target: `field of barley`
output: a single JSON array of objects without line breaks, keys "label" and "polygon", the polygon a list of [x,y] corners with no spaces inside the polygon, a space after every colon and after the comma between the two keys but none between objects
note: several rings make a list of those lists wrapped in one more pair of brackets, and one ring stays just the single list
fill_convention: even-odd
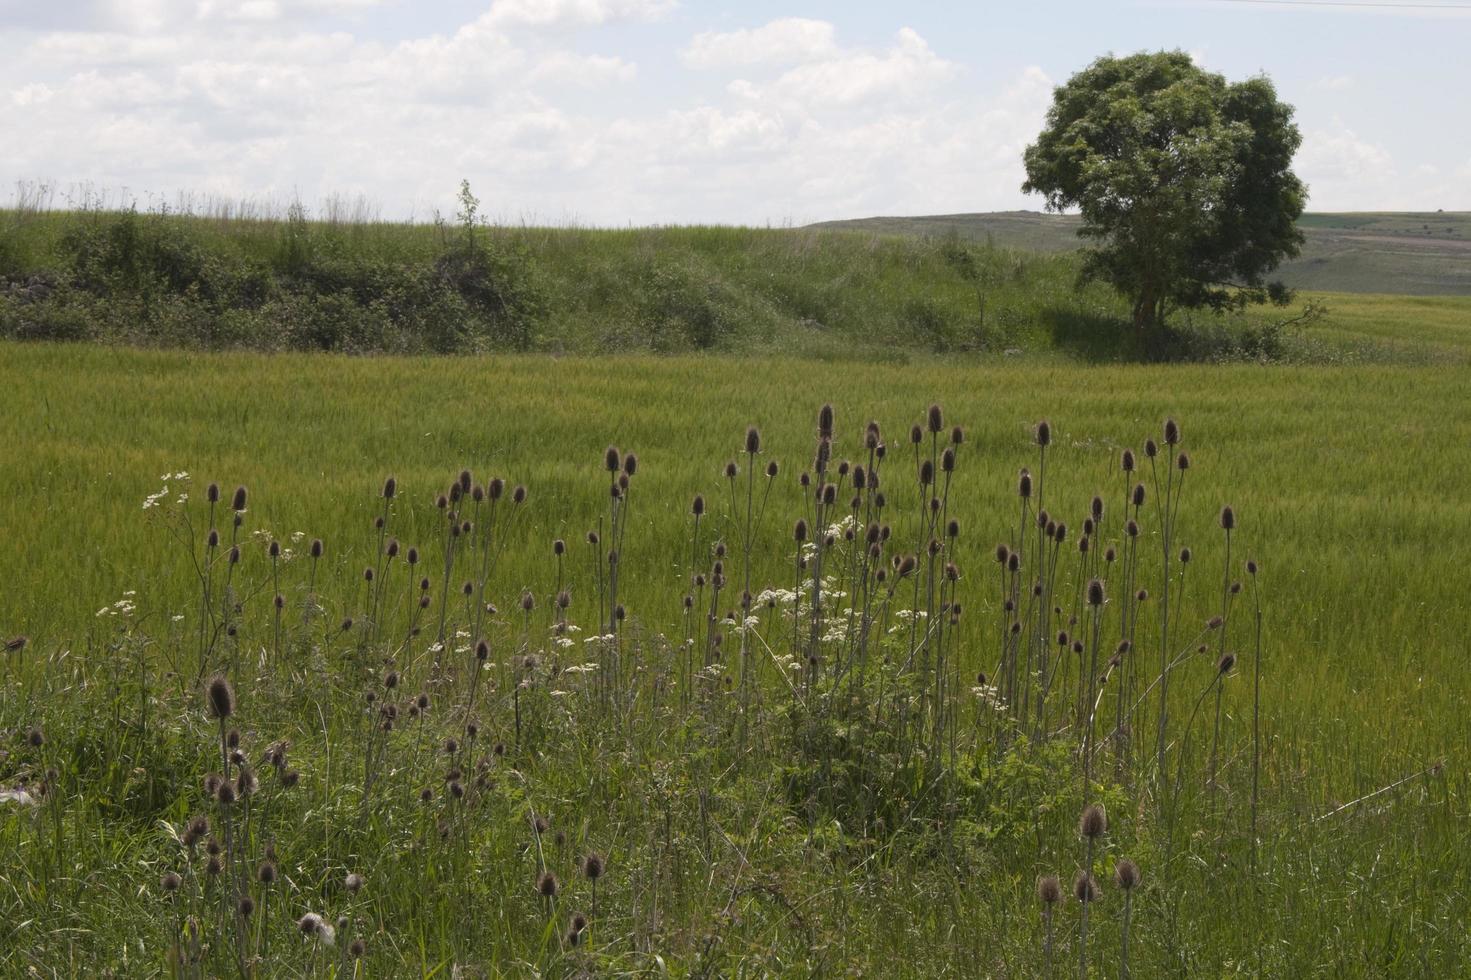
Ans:
[{"label": "field of barley", "polygon": [[1349,317],[1313,327],[1334,350],[1374,350],[1373,364],[1088,364],[1086,356],[942,358],[913,346],[900,358],[496,354],[456,358],[188,352],[44,343],[0,345],[0,536],[6,561],[0,629],[8,644],[0,709],[0,974],[144,976],[1456,976],[1471,968],[1471,826],[1467,782],[1471,435],[1461,300],[1366,297]]}]

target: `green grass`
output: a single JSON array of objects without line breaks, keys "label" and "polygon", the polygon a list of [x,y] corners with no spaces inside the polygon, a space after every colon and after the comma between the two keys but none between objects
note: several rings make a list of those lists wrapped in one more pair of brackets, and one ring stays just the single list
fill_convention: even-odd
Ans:
[{"label": "green grass", "polygon": [[[540,973],[810,974],[1033,975],[1041,970],[1034,876],[1076,868],[1078,790],[1069,737],[995,756],[987,739],[909,801],[910,822],[876,828],[811,815],[788,790],[820,770],[774,676],[761,688],[771,707],[748,742],[728,697],[685,714],[650,679],[666,656],[654,633],[677,633],[689,559],[689,500],[698,491],[711,503],[705,534],[739,540],[720,470],[753,422],[781,467],[752,563],[759,586],[791,581],[791,522],[803,509],[795,475],[810,466],[816,406],[837,406],[837,457],[858,457],[863,422],[878,419],[895,451],[886,476],[899,550],[912,550],[914,494],[903,434],[933,400],[967,432],[950,506],[964,615],[952,638],[963,676],[995,669],[999,605],[991,550],[1015,532],[1017,467],[1038,465],[1030,425],[1049,417],[1056,433],[1046,469],[1048,504],[1077,531],[1091,493],[1103,492],[1116,522],[1119,454],[1178,417],[1192,458],[1177,539],[1195,551],[1181,621],[1194,625],[1220,610],[1221,504],[1240,515],[1232,560],[1259,559],[1265,609],[1263,871],[1246,875],[1245,803],[1249,774],[1249,616],[1230,619],[1239,665],[1226,684],[1221,798],[1214,807],[1196,779],[1210,725],[1197,725],[1177,851],[1166,868],[1160,789],[1142,768],[1137,780],[1101,774],[1112,823],[1099,867],[1132,853],[1147,881],[1134,910],[1134,975],[1457,976],[1471,962],[1463,915],[1471,874],[1467,835],[1465,570],[1471,566],[1471,421],[1464,366],[1080,366],[1060,359],[968,362],[914,355],[905,364],[784,358],[499,356],[453,359],[185,353],[10,343],[0,348],[0,445],[6,446],[0,528],[8,559],[0,631],[33,638],[8,673],[0,725],[11,733],[0,786],[38,765],[60,765],[64,807],[0,808],[1,972],[159,974],[172,920],[157,878],[181,863],[162,826],[205,808],[199,779],[218,759],[193,672],[199,597],[187,554],[141,504],[166,472],[189,471],[192,515],[201,521],[205,482],[251,488],[244,531],[324,538],[323,618],[303,627],[304,559],[287,566],[288,651],[273,653],[268,589],[248,593],[235,665],[242,729],[252,757],[286,737],[304,785],[280,796],[263,773],[286,883],[276,892],[268,974],[329,973],[338,959],[312,955],[286,920],[305,911],[348,912],[370,939],[365,975]],[[420,807],[413,794],[445,767],[419,764],[413,725],[402,727],[379,804],[359,818],[361,667],[383,651],[325,637],[345,614],[363,621],[362,568],[374,560],[378,487],[396,473],[393,534],[424,549],[437,608],[441,533],[433,498],[462,465],[530,488],[493,583],[495,661],[522,642],[518,596],[531,589],[542,636],[557,578],[549,542],[566,538],[573,621],[590,626],[596,598],[583,534],[608,513],[602,450],[611,442],[639,454],[620,592],[645,670],[637,709],[621,717],[575,695],[566,714],[535,685],[523,706],[535,726],[465,812]],[[530,888],[537,865],[526,812],[549,812],[572,840],[547,852],[570,889],[552,926]],[[572,859],[588,847],[610,855],[588,946],[559,952],[566,913],[591,906]],[[1465,349],[1461,301],[1434,300],[1419,309],[1417,342]],[[1095,975],[1117,973],[1118,895],[1108,882],[1092,926]],[[1381,342],[1404,299],[1369,297],[1340,329]],[[1173,696],[1176,725],[1211,675],[1215,649],[1184,667]],[[232,973],[229,938],[203,905],[211,972]],[[1444,759],[1445,768],[1320,822],[1328,811]],[[512,706],[502,692],[481,715],[490,737],[511,741]],[[1059,972],[1074,963],[1075,905],[1059,912]],[[251,538],[240,572],[252,584],[266,574],[262,546]],[[364,899],[350,901],[339,885],[349,869],[368,876]],[[132,590],[133,616],[96,615]],[[33,723],[49,733],[41,754],[21,744]],[[873,764],[901,782],[907,770],[887,754]],[[435,738],[454,729],[447,706],[430,725]],[[439,843],[438,814],[464,820]],[[987,717],[967,700],[966,732]]]}]

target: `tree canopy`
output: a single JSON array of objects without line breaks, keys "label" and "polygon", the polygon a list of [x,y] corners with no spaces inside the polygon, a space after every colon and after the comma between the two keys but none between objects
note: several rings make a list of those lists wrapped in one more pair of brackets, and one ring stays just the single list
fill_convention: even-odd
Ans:
[{"label": "tree canopy", "polygon": [[1307,191],[1290,166],[1302,138],[1292,119],[1292,107],[1279,101],[1272,83],[1262,75],[1236,84],[1197,66],[1186,53],[1174,51],[1100,58],[1055,90],[1045,129],[1023,155],[1027,174],[1024,191],[1044,194],[1048,211],[1080,210],[1083,222],[1080,234],[1093,241],[1085,250],[1084,276],[1107,281],[1132,299],[1134,323],[1143,331],[1161,325],[1171,308],[1237,308],[1249,302],[1288,302],[1287,289],[1264,278],[1284,259],[1297,255],[1303,238],[1295,223],[1303,209]]}]

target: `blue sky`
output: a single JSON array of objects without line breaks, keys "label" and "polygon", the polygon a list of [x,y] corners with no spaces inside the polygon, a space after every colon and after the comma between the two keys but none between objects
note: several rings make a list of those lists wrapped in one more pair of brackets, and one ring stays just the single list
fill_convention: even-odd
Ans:
[{"label": "blue sky", "polygon": [[366,198],[389,218],[451,211],[459,178],[468,176],[489,213],[504,220],[607,225],[703,222],[781,224],[844,217],[1041,207],[1021,192],[1020,151],[1039,129],[1052,87],[1102,53],[1178,47],[1233,80],[1265,71],[1296,110],[1305,141],[1296,165],[1316,210],[1471,209],[1471,81],[1465,42],[1471,35],[1471,0],[1382,1],[1376,6],[1224,0],[1035,0],[1025,3],[702,2],[687,0],[0,0],[0,130],[8,134],[0,181],[47,181],[63,199],[85,185],[146,207],[181,194],[278,202],[298,197],[314,210],[327,194]]}]

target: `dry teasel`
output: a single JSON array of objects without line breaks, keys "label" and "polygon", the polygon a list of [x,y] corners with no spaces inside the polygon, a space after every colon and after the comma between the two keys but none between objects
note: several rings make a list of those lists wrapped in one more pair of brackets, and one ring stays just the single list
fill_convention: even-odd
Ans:
[{"label": "dry teasel", "polygon": [[1083,810],[1079,820],[1079,835],[1090,840],[1102,836],[1107,830],[1107,819],[1105,811],[1101,804],[1091,803]]},{"label": "dry teasel", "polygon": [[211,716],[221,721],[227,719],[233,715],[236,703],[235,693],[233,687],[227,678],[222,674],[215,674],[209,681],[206,689],[208,710]]}]

